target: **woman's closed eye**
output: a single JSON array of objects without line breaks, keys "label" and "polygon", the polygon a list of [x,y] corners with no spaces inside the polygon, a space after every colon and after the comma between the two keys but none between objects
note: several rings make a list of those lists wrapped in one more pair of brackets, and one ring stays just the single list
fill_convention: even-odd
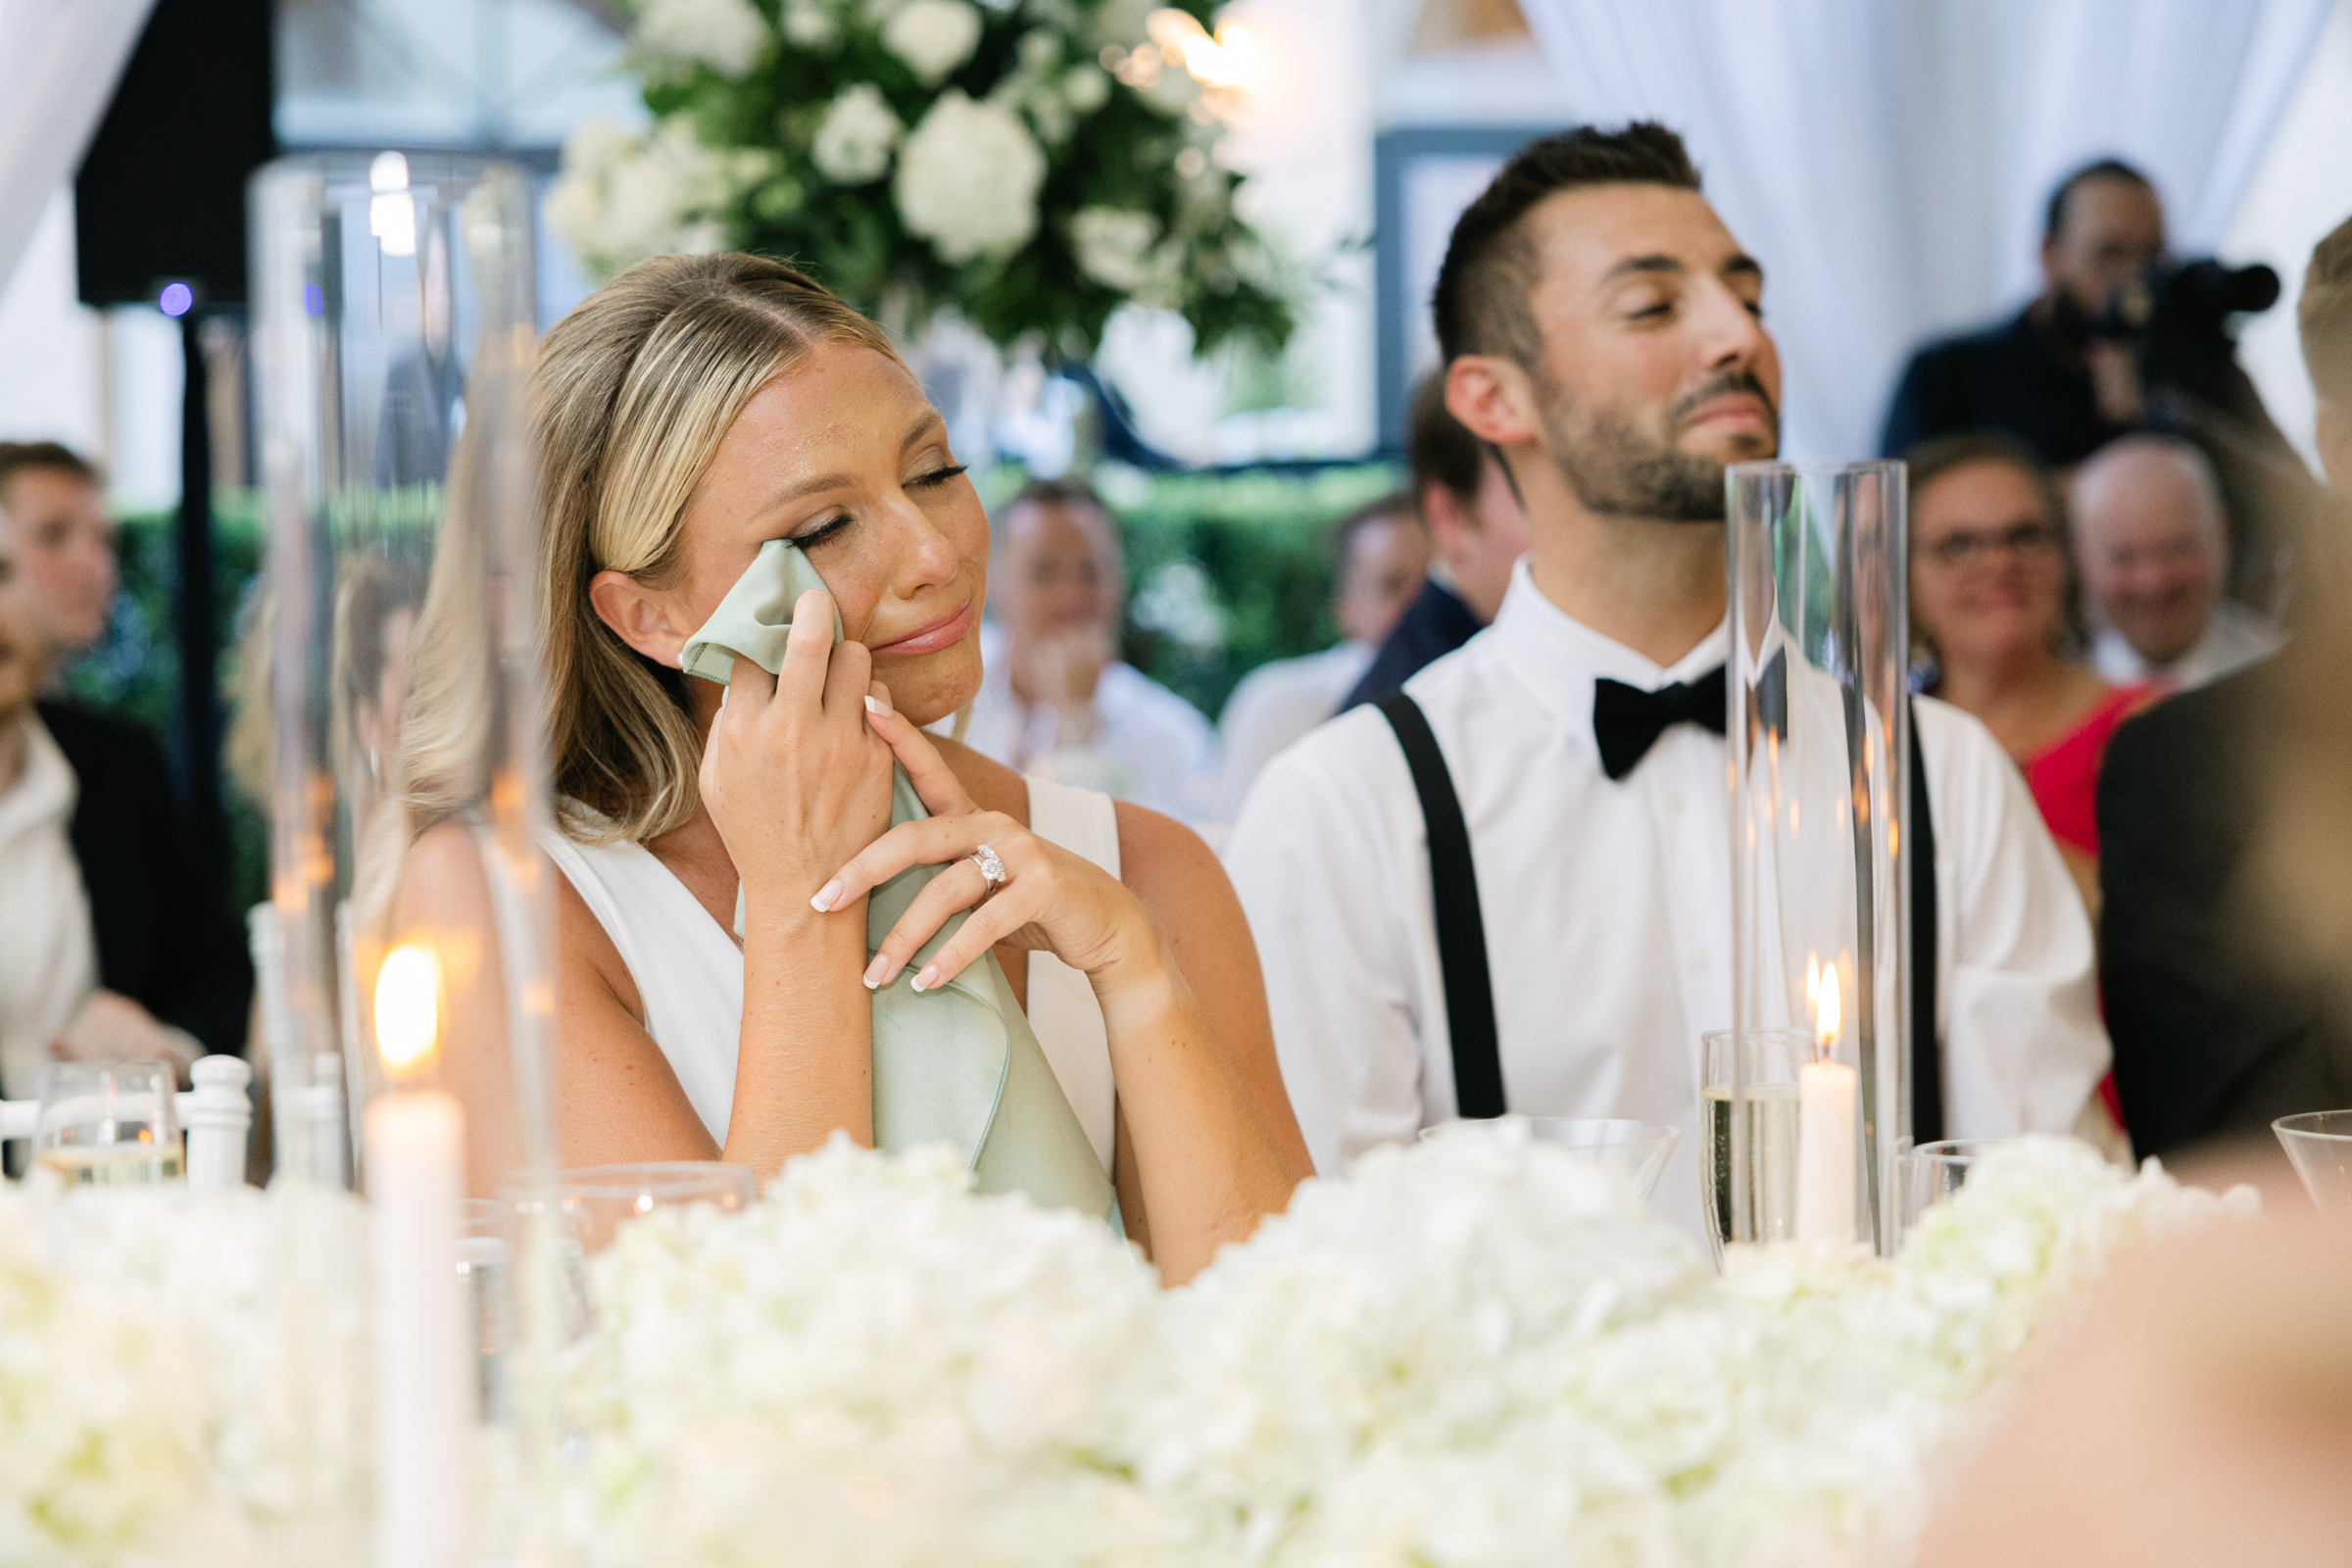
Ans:
[{"label": "woman's closed eye", "polygon": [[929,489],[945,484],[966,473],[967,466],[953,464],[921,474],[909,481],[909,488]]},{"label": "woman's closed eye", "polygon": [[848,527],[853,518],[849,514],[841,514],[821,521],[810,527],[787,537],[790,543],[805,551],[832,538]]}]

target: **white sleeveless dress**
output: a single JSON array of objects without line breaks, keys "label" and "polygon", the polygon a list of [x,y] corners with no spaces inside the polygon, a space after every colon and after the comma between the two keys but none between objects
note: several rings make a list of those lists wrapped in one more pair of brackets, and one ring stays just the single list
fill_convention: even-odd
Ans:
[{"label": "white sleeveless dress", "polygon": [[[643,1022],[713,1140],[723,1145],[731,1113],[743,1002],[743,956],[735,942],[677,877],[639,843],[583,846],[558,833],[549,833],[544,846],[610,936],[638,989],[645,1010]],[[1114,1095],[1105,1025],[1086,975],[1048,954],[1031,953],[1028,963],[1027,1015],[1048,1062],[1107,1173],[1113,1156]],[[1031,831],[1118,876],[1120,865],[1114,805],[1107,795],[1027,778]]]}]

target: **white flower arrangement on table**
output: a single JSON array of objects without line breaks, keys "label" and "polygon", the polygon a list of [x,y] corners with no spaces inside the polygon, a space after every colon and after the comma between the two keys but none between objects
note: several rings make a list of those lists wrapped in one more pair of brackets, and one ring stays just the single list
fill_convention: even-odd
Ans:
[{"label": "white flower arrangement on table", "polygon": [[366,1552],[371,1443],[365,1307],[365,1208],[343,1194],[87,1193],[41,1197],[0,1182],[0,1560],[15,1567],[182,1562],[232,1567],[277,1561],[357,1562]]},{"label": "white flower arrangement on table", "polygon": [[653,255],[735,246],[790,260],[897,331],[912,331],[950,306],[999,345],[1035,342],[1057,354],[1091,354],[1111,312],[1127,302],[1183,313],[1202,354],[1233,338],[1279,348],[1296,321],[1296,292],[1265,241],[1233,212],[1234,175],[1216,165],[1216,95],[1151,37],[1180,12],[1179,35],[1207,21],[1212,0],[638,0],[627,57],[641,74],[655,126],[643,137],[595,122],[573,133],[548,206],[550,221],[600,278]]},{"label": "white flower arrangement on table", "polygon": [[[1858,1250],[1737,1249],[1721,1280],[1613,1175],[1506,1124],[1372,1152],[1339,1180],[1317,1182],[1184,1290],[1160,1293],[1143,1261],[1100,1224],[1006,1197],[978,1198],[943,1152],[893,1159],[836,1144],[794,1163],[748,1213],[663,1208],[627,1227],[591,1268],[595,1327],[568,1351],[566,1423],[579,1439],[564,1514],[591,1568],[814,1563],[833,1568],[1513,1567],[1570,1561],[1701,1568],[1824,1568],[1906,1561],[1933,1472],[2120,1250],[2208,1220],[2230,1202],[2109,1168],[2082,1145],[2039,1140],[1989,1159],[1884,1263]],[[262,1561],[294,1539],[305,1561],[357,1560],[368,1502],[363,1208],[316,1194],[28,1197],[0,1189],[0,1562]]]}]

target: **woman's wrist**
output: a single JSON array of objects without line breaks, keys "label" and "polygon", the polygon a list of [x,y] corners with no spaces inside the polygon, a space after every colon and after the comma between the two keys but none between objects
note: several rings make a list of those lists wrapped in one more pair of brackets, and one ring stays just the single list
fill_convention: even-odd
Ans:
[{"label": "woman's wrist", "polygon": [[1173,956],[1161,935],[1153,927],[1149,941],[1138,944],[1134,952],[1116,957],[1088,974],[1109,1033],[1115,1038],[1123,1028],[1146,1026],[1189,1005],[1191,996]]}]

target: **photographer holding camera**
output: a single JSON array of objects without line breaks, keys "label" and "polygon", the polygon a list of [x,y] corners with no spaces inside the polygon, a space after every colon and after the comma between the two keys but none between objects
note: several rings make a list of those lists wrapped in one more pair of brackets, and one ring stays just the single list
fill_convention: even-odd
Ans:
[{"label": "photographer holding camera", "polygon": [[2269,308],[2278,296],[2278,275],[2266,267],[2230,270],[2211,260],[2176,264],[2166,256],[2164,209],[2149,179],[2127,164],[2103,159],[2067,176],[2049,198],[2040,249],[2044,291],[2013,319],[1923,348],[1907,367],[1889,411],[1881,450],[1891,457],[1930,437],[1984,428],[2006,431],[2027,443],[2063,475],[2115,436],[2142,429],[2178,433],[2205,451],[2219,475],[2231,528],[2230,590],[2268,607],[2278,586],[2276,579],[2317,500],[2316,484],[2271,419],[2236,358],[2229,318]]}]

